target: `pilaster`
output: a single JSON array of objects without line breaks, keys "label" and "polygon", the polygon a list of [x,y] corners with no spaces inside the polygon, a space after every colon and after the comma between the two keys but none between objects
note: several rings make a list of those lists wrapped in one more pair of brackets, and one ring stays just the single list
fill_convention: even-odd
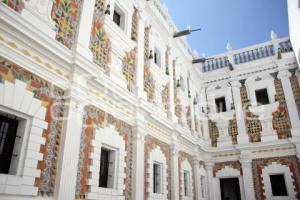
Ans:
[{"label": "pilaster", "polygon": [[243,175],[243,180],[244,184],[245,198],[247,200],[251,200],[255,199],[255,195],[253,179],[252,166],[252,160],[249,158],[242,158],[240,161],[242,165]]},{"label": "pilaster", "polygon": [[145,142],[145,138],[146,134],[145,129],[142,118],[143,117],[139,115],[141,114],[137,114],[137,122],[133,132],[134,136],[133,143],[133,168],[132,166],[133,173],[132,182],[133,180],[132,189],[132,194],[133,200],[137,200],[144,199],[144,189],[143,191],[144,185],[145,174],[144,169],[144,157],[145,151],[144,153]]},{"label": "pilaster", "polygon": [[214,192],[215,194],[214,188],[214,184],[213,169],[214,163],[209,162],[205,164],[206,168],[208,183],[208,199],[213,200],[214,200]]},{"label": "pilaster", "polygon": [[91,0],[87,1],[83,1],[81,16],[79,24],[78,32],[76,49],[77,53],[79,53],[83,56],[90,60],[92,60],[93,56],[92,53],[89,48],[90,45],[91,29],[92,31],[94,13],[95,1],[96,0]]},{"label": "pilaster", "polygon": [[287,108],[289,113],[292,128],[291,132],[292,134],[292,138],[299,137],[300,137],[300,121],[299,117],[298,108],[296,104],[295,99],[292,88],[290,80],[291,73],[289,71],[285,70],[279,72],[278,77],[281,80],[284,94],[286,99]]},{"label": "pilaster", "polygon": [[61,142],[61,152],[59,157],[58,168],[57,172],[58,172],[55,190],[55,195],[56,199],[73,200],[75,194],[77,171],[77,167],[79,158],[80,144],[81,134],[83,127],[84,105],[82,97],[86,95],[80,93],[80,92],[76,86],[76,83],[78,84],[82,81],[80,76],[76,73],[72,79],[77,82],[74,84],[72,84],[67,94],[69,98],[67,102],[67,108],[64,117],[64,125],[62,137]]},{"label": "pilaster", "polygon": [[194,176],[195,186],[195,191],[196,199],[200,199],[201,197],[201,180],[199,170],[200,164],[200,160],[196,154],[193,159],[194,163],[193,161]]},{"label": "pilaster", "polygon": [[144,64],[145,66],[144,59],[144,45],[145,27],[145,23],[141,11],[139,11],[138,18],[138,24],[137,43],[137,61],[136,65],[137,67],[136,74],[137,94],[139,97],[145,100],[147,99],[146,95],[144,91]]},{"label": "pilaster", "polygon": [[171,199],[174,200],[179,200],[179,182],[178,165],[178,156],[179,151],[178,147],[176,143],[175,143],[171,145]]},{"label": "pilaster", "polygon": [[249,138],[247,132],[245,121],[245,115],[243,106],[241,100],[241,96],[240,91],[241,83],[238,81],[232,81],[231,84],[233,92],[233,96],[236,114],[237,125],[238,129],[238,134],[237,138],[238,140],[238,144],[245,144],[249,143]]}]

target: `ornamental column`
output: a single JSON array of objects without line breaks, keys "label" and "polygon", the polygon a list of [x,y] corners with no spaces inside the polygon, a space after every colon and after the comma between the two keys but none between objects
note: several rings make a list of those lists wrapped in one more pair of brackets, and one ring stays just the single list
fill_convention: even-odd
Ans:
[{"label": "ornamental column", "polygon": [[240,161],[242,165],[243,175],[243,179],[245,195],[245,199],[247,200],[251,200],[255,199],[255,194],[253,181],[252,164],[252,160],[250,159],[246,159],[242,158]]},{"label": "ornamental column", "polygon": [[[178,147],[176,143],[175,143],[171,145],[171,199],[174,200],[179,200],[179,182],[178,165],[178,154],[179,152]],[[175,140],[177,140],[176,138]]]},{"label": "ornamental column", "polygon": [[169,88],[170,94],[169,92],[170,98],[170,112],[171,118],[174,123],[175,119],[174,121],[175,118],[175,111],[174,94],[174,79],[173,74],[174,76],[173,62],[176,62],[172,60],[174,59],[173,58],[171,49],[169,49],[169,60],[168,64],[170,81],[169,84]]},{"label": "ornamental column", "polygon": [[137,52],[136,77],[136,81],[137,93],[138,97],[143,98],[141,99],[147,100],[147,97],[144,91],[144,65],[145,67],[144,59],[145,61],[144,54],[144,46],[145,28],[145,24],[142,13],[139,11],[138,15],[138,19],[137,42]]},{"label": "ornamental column", "polygon": [[92,51],[91,53],[89,46],[90,46],[90,41],[92,28],[93,24],[94,12],[95,4],[95,0],[91,0],[87,1],[83,1],[82,9],[81,14],[80,21],[78,27],[78,34],[77,38],[76,51],[89,60],[93,59]]},{"label": "ornamental column", "polygon": [[238,144],[245,144],[249,143],[249,137],[247,133],[246,125],[245,120],[245,115],[244,110],[241,99],[240,88],[242,86],[240,82],[238,81],[233,81],[231,83],[233,94],[233,98],[235,107],[236,117],[237,122],[238,134],[237,138],[238,140]]},{"label": "ornamental column", "polygon": [[54,193],[55,199],[74,200],[76,184],[78,165],[80,146],[81,136],[83,129],[84,104],[82,103],[86,94],[79,89],[76,85],[82,83],[84,84],[86,81],[80,76],[80,72],[76,72],[73,76],[73,83],[67,94],[68,99],[67,103],[67,107],[66,111],[64,115],[64,125],[61,144],[61,152],[59,157],[57,173],[58,172],[55,190]]},{"label": "ornamental column", "polygon": [[133,200],[139,200],[144,199],[144,181],[145,177],[144,166],[145,162],[144,161],[144,156],[145,152],[144,151],[145,141],[146,131],[145,133],[146,128],[144,125],[144,120],[142,114],[138,113],[137,112],[136,117],[137,119],[135,129],[133,132],[134,136],[133,143],[133,163],[132,170],[133,174],[132,181],[132,196]]},{"label": "ornamental column", "polygon": [[200,163],[200,158],[199,160],[198,156],[194,156],[193,163],[194,175],[195,187],[196,199],[200,199],[201,197],[201,180],[199,171]]},{"label": "ornamental column", "polygon": [[208,199],[213,200],[214,200],[214,192],[215,194],[214,188],[214,184],[212,183],[214,183],[213,179],[214,179],[213,173],[213,169],[214,163],[209,162],[205,164],[206,168],[208,183]]},{"label": "ornamental column", "polygon": [[296,104],[294,95],[291,84],[290,80],[291,74],[289,71],[285,70],[279,72],[278,77],[281,80],[284,94],[285,96],[287,107],[290,118],[292,129],[291,128],[292,138],[300,137],[300,122],[297,104]]}]

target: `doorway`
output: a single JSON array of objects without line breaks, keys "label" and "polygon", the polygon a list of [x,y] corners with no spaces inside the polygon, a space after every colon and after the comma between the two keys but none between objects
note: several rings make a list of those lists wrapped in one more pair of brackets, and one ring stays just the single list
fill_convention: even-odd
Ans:
[{"label": "doorway", "polygon": [[221,195],[221,199],[224,200],[241,200],[240,187],[239,183],[239,179],[237,178],[222,178],[224,179],[220,179]]}]

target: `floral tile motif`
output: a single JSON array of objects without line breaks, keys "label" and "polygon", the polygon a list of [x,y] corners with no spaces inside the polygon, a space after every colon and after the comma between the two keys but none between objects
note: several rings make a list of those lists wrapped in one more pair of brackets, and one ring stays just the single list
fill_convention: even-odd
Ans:
[{"label": "floral tile motif", "polygon": [[136,79],[136,49],[134,49],[131,51],[126,53],[125,57],[123,58],[122,65],[122,72],[125,77],[125,78],[127,82],[127,89],[131,92],[133,92],[134,88],[134,86]]},{"label": "floral tile motif", "polygon": [[155,82],[154,77],[150,70],[150,67],[146,65],[144,67],[144,91],[146,92],[147,96],[147,100],[150,102],[154,102],[155,100]]},{"label": "floral tile motif", "polygon": [[232,140],[233,144],[237,144],[239,142],[237,141],[238,131],[237,122],[236,115],[234,115],[233,119],[229,121],[229,134],[232,138]]},{"label": "floral tile motif", "polygon": [[24,5],[23,0],[4,0],[1,2],[7,5],[7,6],[14,10],[18,12],[21,12],[24,7]]},{"label": "floral tile motif", "polygon": [[94,12],[92,29],[90,43],[90,50],[92,51],[93,57],[93,61],[102,68],[105,72],[109,72],[109,68],[108,66],[111,61],[111,42],[109,37],[104,28],[103,20],[105,11],[105,1],[103,0],[96,0],[95,5]]},{"label": "floral tile motif", "polygon": [[296,75],[294,75],[290,77],[290,80],[292,88],[296,103],[298,107],[298,111],[300,114],[300,88],[299,81]]},{"label": "floral tile motif", "polygon": [[41,152],[44,156],[43,155],[43,160],[38,162],[38,167],[41,171],[41,176],[35,180],[35,184],[39,189],[39,194],[51,196],[53,195],[57,171],[57,156],[59,152],[63,121],[62,120],[64,113],[65,108],[64,91],[48,82],[36,75],[22,68],[0,56],[0,80],[13,82],[17,79],[27,83],[27,89],[34,93],[34,97],[42,101],[42,105],[46,108],[46,116],[45,120],[49,123],[47,130],[44,129],[43,136],[46,140],[46,144],[41,146]]},{"label": "floral tile motif", "polygon": [[137,8],[134,7],[134,12],[132,16],[132,27],[131,34],[131,38],[133,41],[137,41],[138,27],[138,12]]},{"label": "floral tile motif", "polygon": [[276,91],[276,99],[279,103],[279,106],[277,111],[273,113],[273,126],[277,133],[279,139],[286,139],[291,137],[291,127],[290,120],[288,112],[285,98],[282,86],[281,80],[277,80],[277,78],[274,82]]},{"label": "floral tile motif", "polygon": [[68,48],[71,49],[75,43],[77,30],[80,18],[83,1],[84,0],[55,0],[53,6],[51,16],[56,25],[57,30],[56,39],[58,41]]},{"label": "floral tile motif", "polygon": [[192,125],[191,110],[191,106],[186,106],[186,117],[187,125],[190,130],[192,130]]},{"label": "floral tile motif", "polygon": [[167,83],[164,87],[163,85],[162,94],[162,101],[163,107],[167,114],[168,114],[170,107],[170,94],[169,87],[169,83]]}]

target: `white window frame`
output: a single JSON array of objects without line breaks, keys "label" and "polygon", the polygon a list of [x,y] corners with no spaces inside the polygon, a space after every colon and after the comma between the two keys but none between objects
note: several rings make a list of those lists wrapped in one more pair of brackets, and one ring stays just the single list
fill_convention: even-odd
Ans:
[{"label": "white window frame", "polygon": [[[32,119],[32,118],[26,115],[16,111],[0,106],[0,113],[3,115],[7,114],[11,116],[8,117],[15,117],[18,122],[16,137],[14,145],[13,154],[11,160],[10,167],[8,175],[15,175],[20,176],[22,172],[24,165],[27,142],[29,134],[29,129]],[[13,156],[16,155],[18,156]]]}]

